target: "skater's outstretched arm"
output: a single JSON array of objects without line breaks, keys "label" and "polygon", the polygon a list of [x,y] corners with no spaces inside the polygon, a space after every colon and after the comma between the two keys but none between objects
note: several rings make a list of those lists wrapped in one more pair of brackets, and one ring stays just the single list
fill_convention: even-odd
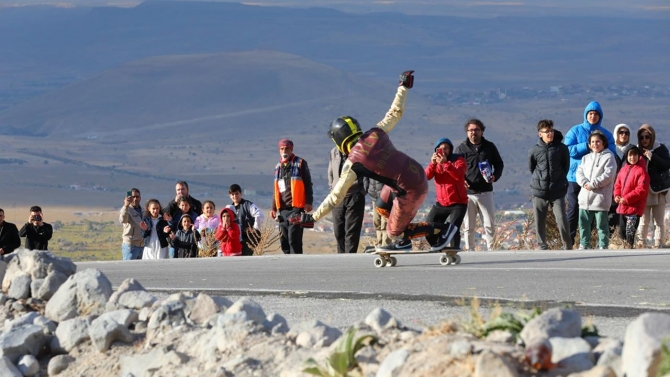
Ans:
[{"label": "skater's outstretched arm", "polygon": [[413,71],[406,71],[400,75],[400,80],[396,95],[390,109],[389,110],[386,115],[376,126],[388,133],[393,129],[401,118],[403,114],[405,106],[407,90],[413,86]]},{"label": "skater's outstretched arm", "polygon": [[317,221],[332,211],[339,203],[343,201],[350,187],[357,181],[358,177],[356,173],[352,169],[352,164],[348,159],[343,165],[339,179],[329,194],[314,213],[312,214],[314,221]]}]

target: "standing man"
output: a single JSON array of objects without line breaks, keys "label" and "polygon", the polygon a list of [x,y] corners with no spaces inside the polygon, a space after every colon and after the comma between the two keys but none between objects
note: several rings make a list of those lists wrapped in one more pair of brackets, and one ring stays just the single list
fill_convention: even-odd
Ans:
[{"label": "standing man", "polygon": [[601,126],[603,115],[602,108],[598,102],[592,101],[586,107],[584,111],[584,119],[583,123],[575,125],[567,132],[564,142],[568,147],[570,155],[570,167],[567,175],[568,185],[567,199],[568,203],[567,208],[567,214],[570,231],[570,241],[573,245],[578,228],[579,211],[578,198],[581,188],[577,182],[576,174],[577,170],[581,163],[583,157],[591,152],[589,148],[589,137],[593,131],[598,130],[604,134],[608,142],[608,147],[616,156],[616,144],[614,139],[612,133]]},{"label": "standing man", "polygon": [[[343,201],[332,210],[333,230],[338,246],[338,253],[356,253],[358,249],[365,209],[365,191],[362,178],[361,176],[352,185],[347,192]],[[330,152],[328,171],[329,190],[332,190],[339,180],[343,165],[348,156],[339,151],[335,146]]]},{"label": "standing man", "polygon": [[176,193],[175,199],[169,202],[167,206],[162,210],[163,213],[167,213],[173,218],[178,215],[179,209],[178,202],[182,197],[187,198],[190,204],[190,210],[196,213],[197,217],[202,214],[202,203],[198,200],[190,196],[188,183],[184,181],[180,181],[176,183],[175,189]]},{"label": "standing man", "polygon": [[25,249],[32,250],[48,250],[48,242],[52,237],[53,233],[53,229],[51,225],[44,222],[42,210],[40,206],[32,206],[30,209],[30,215],[29,220],[22,228],[19,233],[21,238],[26,236]]},{"label": "standing man", "polygon": [[119,214],[119,221],[123,227],[122,240],[122,256],[123,260],[142,260],[144,245],[144,239],[140,225],[142,221],[142,208],[140,204],[141,196],[140,191],[135,187],[130,190],[131,195],[126,197]]},{"label": "standing man", "polygon": [[5,217],[4,210],[0,208],[0,256],[8,254],[13,252],[17,248],[21,247],[21,242],[18,229],[15,224],[4,221]]},{"label": "standing man", "polygon": [[540,121],[537,126],[539,139],[537,143],[529,152],[529,167],[532,175],[530,186],[533,197],[532,199],[537,242],[540,250],[548,250],[546,238],[546,220],[549,206],[553,211],[560,235],[564,245],[564,250],[571,250],[572,246],[567,218],[565,211],[565,197],[568,188],[567,173],[569,169],[569,152],[567,147],[562,143],[563,137],[561,133],[553,128],[553,121],[544,119]]},{"label": "standing man", "polygon": [[280,215],[279,222],[281,233],[281,249],[286,254],[303,254],[303,228],[298,224],[289,223],[288,219],[294,215],[312,211],[313,193],[311,175],[306,161],[293,153],[293,142],[288,139],[281,139],[278,144],[280,161],[275,167],[274,196],[271,212],[271,216],[274,220]]},{"label": "standing man", "polygon": [[[468,204],[463,228],[465,239],[465,250],[474,251],[474,235],[476,224],[476,216],[479,215],[484,227],[484,236],[488,250],[491,250],[495,229],[495,209],[493,193],[493,182],[497,182],[503,174],[504,163],[495,145],[483,137],[485,126],[479,119],[472,118],[467,121],[464,128],[468,137],[456,148],[455,153],[463,155],[466,161],[467,169],[465,184],[467,188],[468,198]],[[487,181],[481,171],[478,164],[487,160],[492,170],[491,178]]]},{"label": "standing man", "polygon": [[260,227],[263,223],[264,217],[263,213],[255,204],[248,200],[242,198],[242,191],[241,186],[237,184],[232,184],[229,189],[229,194],[236,216],[236,221],[240,226],[242,246],[242,256],[252,256],[254,252],[248,245],[250,233],[254,232],[258,235],[260,231]]}]

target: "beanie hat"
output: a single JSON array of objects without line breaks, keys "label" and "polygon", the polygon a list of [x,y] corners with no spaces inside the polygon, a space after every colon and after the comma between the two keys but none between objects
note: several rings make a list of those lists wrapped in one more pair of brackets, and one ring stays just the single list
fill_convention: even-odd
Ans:
[{"label": "beanie hat", "polygon": [[278,144],[278,148],[281,148],[282,146],[287,147],[289,147],[292,151],[294,146],[292,141],[288,139],[284,138],[286,139],[281,139]]},{"label": "beanie hat", "polygon": [[436,142],[434,150],[436,151],[441,144],[446,143],[450,146],[450,149],[453,153],[453,145],[449,138],[441,138]]}]

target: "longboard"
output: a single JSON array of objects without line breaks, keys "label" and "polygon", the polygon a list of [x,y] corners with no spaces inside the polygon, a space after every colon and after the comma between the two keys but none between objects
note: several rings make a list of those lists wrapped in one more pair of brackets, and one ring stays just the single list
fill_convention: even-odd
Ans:
[{"label": "longboard", "polygon": [[460,264],[462,258],[457,254],[462,249],[445,248],[443,249],[434,251],[426,250],[415,250],[409,249],[405,250],[385,251],[376,251],[370,254],[377,255],[379,256],[374,260],[374,266],[378,268],[387,266],[394,267],[397,265],[397,259],[392,255],[399,254],[423,254],[440,253],[441,254],[439,261],[441,265],[445,266],[453,264],[454,265]]}]

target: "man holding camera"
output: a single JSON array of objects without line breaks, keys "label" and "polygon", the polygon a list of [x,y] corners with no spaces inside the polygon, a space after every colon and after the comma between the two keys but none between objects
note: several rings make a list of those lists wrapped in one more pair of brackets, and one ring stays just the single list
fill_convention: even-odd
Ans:
[{"label": "man holding camera", "polygon": [[20,237],[26,237],[25,248],[29,250],[48,250],[48,241],[52,238],[53,230],[51,225],[43,221],[43,216],[41,207],[37,206],[30,207],[30,214],[29,221],[20,229]]},{"label": "man holding camera", "polygon": [[2,260],[2,256],[13,252],[15,249],[20,247],[21,243],[18,230],[15,224],[4,221],[5,215],[4,210],[0,208],[0,260]]}]

